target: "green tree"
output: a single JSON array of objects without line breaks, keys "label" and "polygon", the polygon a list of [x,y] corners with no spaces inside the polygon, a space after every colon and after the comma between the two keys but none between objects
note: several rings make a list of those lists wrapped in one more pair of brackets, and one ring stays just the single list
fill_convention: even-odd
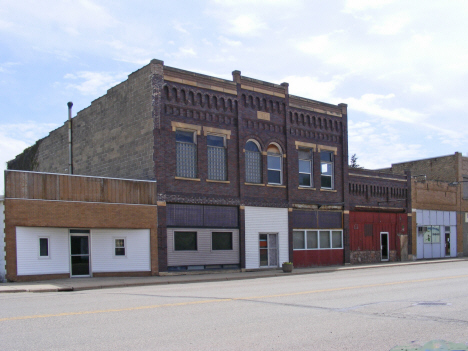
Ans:
[{"label": "green tree", "polygon": [[357,158],[356,154],[353,154],[351,157],[351,161],[349,167],[349,168],[353,168],[357,169],[364,168],[357,163],[358,156]]}]

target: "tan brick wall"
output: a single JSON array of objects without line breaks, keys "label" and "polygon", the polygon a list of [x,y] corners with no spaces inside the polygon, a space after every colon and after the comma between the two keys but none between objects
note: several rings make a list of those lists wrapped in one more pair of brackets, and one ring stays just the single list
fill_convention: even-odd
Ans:
[{"label": "tan brick wall", "polygon": [[[151,263],[151,275],[158,275],[158,259],[157,254],[158,250],[157,235],[157,206],[94,203],[33,200],[5,199],[5,234],[7,279],[12,281],[23,280],[23,278],[17,276],[16,254],[16,226],[35,227],[85,228],[150,229]],[[29,276],[23,277],[27,280],[40,279],[56,279],[55,275],[45,275],[43,276]]]},{"label": "tan brick wall", "polygon": [[459,186],[449,186],[448,182],[430,181],[421,182],[414,179],[412,181],[412,208],[417,209],[435,210],[444,211],[457,211],[459,208]]},{"label": "tan brick wall", "polygon": [[455,153],[454,155],[444,156],[421,160],[392,164],[391,169],[385,169],[386,171],[390,171],[394,173],[404,174],[404,170],[411,170],[412,176],[416,175],[425,174],[428,180],[437,180],[451,182],[458,180],[457,168],[459,153]]}]

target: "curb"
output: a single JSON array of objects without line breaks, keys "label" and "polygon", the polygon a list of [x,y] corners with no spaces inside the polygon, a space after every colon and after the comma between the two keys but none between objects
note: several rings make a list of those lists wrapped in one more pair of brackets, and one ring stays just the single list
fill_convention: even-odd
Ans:
[{"label": "curb", "polygon": [[[290,273],[285,273],[276,271],[270,271],[270,274],[237,276],[231,277],[216,277],[216,274],[211,273],[199,278],[184,280],[171,281],[169,278],[181,276],[192,276],[196,275],[200,276],[204,275],[198,272],[196,274],[164,275],[165,280],[161,281],[152,281],[146,282],[142,281],[133,283],[125,283],[119,282],[114,284],[96,285],[79,286],[75,287],[69,286],[62,286],[55,288],[35,288],[34,285],[23,288],[12,286],[8,289],[0,289],[0,293],[14,293],[29,292],[33,293],[52,292],[67,292],[115,288],[158,285],[184,284],[210,282],[246,280],[264,278],[292,276],[335,272],[339,271],[396,267],[416,265],[444,263],[461,262],[468,261],[468,258],[455,258],[453,259],[437,259],[425,261],[418,261],[394,263],[369,265],[342,266],[331,268],[323,268],[306,271],[294,271]],[[251,270],[242,273],[247,273],[266,272],[260,270]]]}]

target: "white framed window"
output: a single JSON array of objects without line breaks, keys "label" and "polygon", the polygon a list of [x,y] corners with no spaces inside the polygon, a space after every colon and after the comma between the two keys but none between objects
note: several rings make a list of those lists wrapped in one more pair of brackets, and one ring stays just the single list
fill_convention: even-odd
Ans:
[{"label": "white framed window", "polygon": [[309,250],[332,249],[343,249],[343,234],[342,230],[320,230],[315,229],[311,230],[293,230],[293,250]]},{"label": "white framed window", "polygon": [[39,258],[50,258],[50,254],[49,237],[39,237]]},{"label": "white framed window", "polygon": [[208,170],[208,179],[212,180],[227,181],[227,169],[226,140],[226,136],[208,134],[207,137]]},{"label": "white framed window", "polygon": [[268,178],[268,184],[275,184],[282,185],[282,154],[278,146],[274,145],[275,144],[270,144],[267,149],[267,156]]},{"label": "white framed window", "polygon": [[125,257],[126,255],[126,238],[114,238],[114,256],[119,257]]},{"label": "white framed window", "polygon": [[312,171],[313,167],[312,160],[312,150],[308,149],[298,149],[299,169],[299,187],[313,187],[313,182]]},{"label": "white framed window", "polygon": [[174,251],[198,251],[198,236],[196,231],[175,231],[174,234]]},{"label": "white framed window", "polygon": [[245,146],[245,172],[246,182],[249,183],[259,184],[262,183],[262,159],[261,150],[259,144],[252,140],[248,140]]},{"label": "white framed window", "polygon": [[233,233],[231,232],[213,232],[211,233],[212,245],[212,251],[224,250],[225,251],[227,250],[232,251],[233,249]]},{"label": "white framed window", "polygon": [[321,165],[321,188],[326,189],[334,189],[334,156],[333,152],[329,151],[320,151]]},{"label": "white framed window", "polygon": [[196,135],[195,131],[176,129],[176,176],[186,178],[197,178],[197,158]]}]

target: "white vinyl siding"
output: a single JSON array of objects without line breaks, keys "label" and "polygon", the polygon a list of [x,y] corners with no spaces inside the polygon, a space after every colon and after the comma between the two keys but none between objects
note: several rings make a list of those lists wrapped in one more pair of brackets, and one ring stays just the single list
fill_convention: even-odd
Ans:
[{"label": "white vinyl siding", "polygon": [[251,269],[260,268],[259,234],[278,234],[278,252],[279,256],[278,260],[279,266],[284,262],[289,261],[288,238],[288,209],[278,208],[255,207],[245,206],[245,246],[246,268]]},{"label": "white vinyl siding", "polygon": [[[150,231],[147,229],[91,229],[91,266],[92,272],[126,272],[147,271],[151,271],[150,258]],[[115,239],[120,239],[125,237],[125,256],[115,256]]]},{"label": "white vinyl siding", "polygon": [[[168,266],[208,265],[223,264],[239,264],[239,233],[237,229],[195,228],[167,228],[167,244]],[[181,232],[185,231],[192,232],[197,232],[197,251],[174,251],[174,231]],[[233,250],[212,250],[212,232],[233,232],[232,240]]]},{"label": "white vinyl siding", "polygon": [[[69,258],[69,242],[68,229],[61,228],[25,227],[16,227],[17,268],[17,275],[57,274],[70,273]],[[39,257],[39,238],[46,237],[49,239],[49,258]]]},{"label": "white vinyl siding", "polygon": [[5,224],[4,219],[5,221],[4,210],[4,204],[3,199],[4,198],[0,199],[0,281],[1,283],[4,279],[5,275],[5,247],[4,234]]}]

